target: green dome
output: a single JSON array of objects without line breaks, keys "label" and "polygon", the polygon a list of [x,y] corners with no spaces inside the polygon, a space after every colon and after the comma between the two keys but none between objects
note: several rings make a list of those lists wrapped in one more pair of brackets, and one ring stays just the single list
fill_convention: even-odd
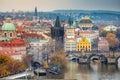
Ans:
[{"label": "green dome", "polygon": [[14,30],[15,32],[16,28],[13,23],[4,23],[2,27],[2,30]]}]

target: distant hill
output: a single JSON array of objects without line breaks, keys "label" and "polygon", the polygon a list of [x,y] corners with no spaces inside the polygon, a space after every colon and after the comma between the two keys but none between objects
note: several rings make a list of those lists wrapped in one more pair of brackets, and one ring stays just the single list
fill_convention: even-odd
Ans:
[{"label": "distant hill", "polygon": [[[38,12],[40,19],[53,19],[51,20],[55,19],[57,15],[61,17],[60,18],[61,21],[68,20],[68,18],[70,14],[71,12],[74,20],[78,20],[83,16],[90,16],[90,18],[94,21],[109,21],[116,22],[120,22],[120,12],[118,11],[113,11],[99,10],[53,10],[55,11],[47,12]],[[34,12],[16,12],[16,18],[14,19],[19,19],[17,18],[23,19],[21,18],[27,17],[27,19],[32,19],[34,15]],[[14,14],[11,12],[0,12],[0,19],[2,19],[6,16],[10,16]]]},{"label": "distant hill", "polygon": [[120,11],[115,11],[103,10],[55,10],[51,12],[58,13],[109,13],[116,14],[120,14]]},{"label": "distant hill", "polygon": [[70,13],[74,16],[74,20],[76,18],[79,18],[83,16],[90,16],[92,20],[96,20],[94,21],[98,20],[109,21],[120,21],[120,12],[118,11],[113,11],[99,10],[55,10],[51,12],[55,13],[59,14],[58,13],[65,16],[66,15],[67,17]]}]

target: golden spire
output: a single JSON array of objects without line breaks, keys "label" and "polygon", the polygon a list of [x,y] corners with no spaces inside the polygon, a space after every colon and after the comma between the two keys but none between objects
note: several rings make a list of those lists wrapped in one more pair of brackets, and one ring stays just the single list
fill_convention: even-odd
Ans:
[{"label": "golden spire", "polygon": [[89,16],[85,16],[80,19],[82,20],[90,20],[90,17]]}]

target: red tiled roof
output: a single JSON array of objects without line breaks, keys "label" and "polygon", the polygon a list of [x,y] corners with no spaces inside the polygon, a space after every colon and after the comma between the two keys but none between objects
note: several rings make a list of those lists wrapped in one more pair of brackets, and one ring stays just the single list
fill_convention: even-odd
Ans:
[{"label": "red tiled roof", "polygon": [[20,38],[19,39],[15,39],[8,41],[3,41],[5,42],[1,41],[0,43],[0,46],[3,47],[14,47],[27,46],[27,42],[26,42]]},{"label": "red tiled roof", "polygon": [[16,26],[16,30],[20,32],[24,31],[22,27],[23,26]]},{"label": "red tiled roof", "polygon": [[22,38],[31,37],[44,38],[42,35],[37,34],[37,32],[27,32],[23,34],[22,33]]}]

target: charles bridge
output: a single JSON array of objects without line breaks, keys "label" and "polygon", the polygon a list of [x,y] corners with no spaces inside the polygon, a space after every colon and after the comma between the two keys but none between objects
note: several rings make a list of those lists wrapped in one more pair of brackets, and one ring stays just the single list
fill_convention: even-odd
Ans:
[{"label": "charles bridge", "polygon": [[114,64],[118,64],[118,62],[120,58],[120,52],[114,52],[116,53],[110,52],[101,52],[103,53],[99,52],[89,53],[85,52],[77,53],[79,52],[75,53],[74,52],[70,54],[74,55],[73,56],[77,58],[77,62],[80,64],[85,64],[83,63],[88,64],[92,61],[97,60],[101,62],[101,63]]}]

